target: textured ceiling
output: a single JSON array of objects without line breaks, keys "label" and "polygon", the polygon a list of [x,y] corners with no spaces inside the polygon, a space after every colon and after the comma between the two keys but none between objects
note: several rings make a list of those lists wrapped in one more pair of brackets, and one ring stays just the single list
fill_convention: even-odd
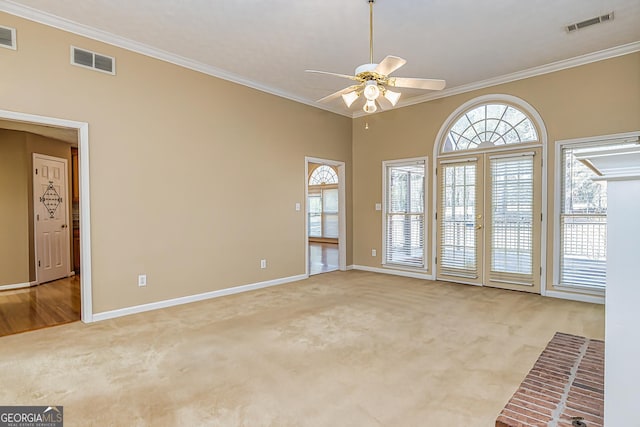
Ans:
[{"label": "textured ceiling", "polygon": [[[60,17],[57,26],[76,29],[101,30],[92,34],[116,35],[112,40],[129,40],[189,60],[199,68],[239,82],[313,105],[315,100],[348,85],[349,81],[329,76],[304,73],[305,68],[351,74],[358,65],[368,62],[368,0],[324,0],[320,1],[262,0],[60,0],[0,0],[0,9],[26,17]],[[483,81],[591,53],[640,41],[640,0],[455,0],[376,0],[374,8],[374,61],[378,62],[388,54],[404,57],[409,63],[393,74],[398,76],[446,79],[448,92]],[[566,25],[611,12],[615,13],[615,20],[571,33],[565,31]],[[428,98],[425,92],[404,90],[400,105]],[[347,115],[352,115],[338,99],[320,107]]]}]

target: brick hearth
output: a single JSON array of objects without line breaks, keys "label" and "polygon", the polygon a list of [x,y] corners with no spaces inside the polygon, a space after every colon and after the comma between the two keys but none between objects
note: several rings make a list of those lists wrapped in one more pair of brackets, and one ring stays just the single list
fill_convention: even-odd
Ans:
[{"label": "brick hearth", "polygon": [[557,332],[549,343],[533,367],[496,420],[496,427],[572,427],[573,417],[581,417],[584,427],[602,427],[604,410],[604,342]]}]

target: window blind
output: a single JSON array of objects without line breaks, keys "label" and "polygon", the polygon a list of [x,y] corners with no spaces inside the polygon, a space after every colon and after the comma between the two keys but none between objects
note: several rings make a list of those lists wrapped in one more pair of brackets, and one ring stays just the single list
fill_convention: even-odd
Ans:
[{"label": "window blind", "polygon": [[441,163],[442,172],[439,173],[441,198],[441,206],[439,210],[440,251],[438,258],[440,266],[440,273],[448,275],[474,279],[478,277],[476,232],[475,226],[477,207],[476,195],[477,177],[477,160],[473,159],[460,163]]},{"label": "window blind", "polygon": [[329,238],[339,238],[339,208],[338,204],[339,196],[339,190],[336,188],[327,188],[319,186],[309,187],[308,202],[308,233],[309,237]]},{"label": "window blind", "polygon": [[529,285],[533,285],[533,221],[534,201],[533,196],[534,172],[533,153],[528,153],[517,157],[508,157],[498,156],[490,158],[491,200],[490,244],[491,248],[490,280],[498,282],[515,283]]},{"label": "window blind", "polygon": [[385,257],[383,261],[386,264],[396,264],[405,266],[423,268],[425,264],[424,246],[425,240],[425,161],[411,161],[388,164],[386,168],[385,229]]},{"label": "window blind", "polygon": [[574,154],[578,147],[574,146],[567,146],[562,148],[561,180],[560,245],[560,275],[559,280],[561,285],[578,286],[586,286],[604,288],[606,284],[607,222],[607,214],[606,181],[594,181],[590,179],[596,176],[594,172],[576,159]]}]

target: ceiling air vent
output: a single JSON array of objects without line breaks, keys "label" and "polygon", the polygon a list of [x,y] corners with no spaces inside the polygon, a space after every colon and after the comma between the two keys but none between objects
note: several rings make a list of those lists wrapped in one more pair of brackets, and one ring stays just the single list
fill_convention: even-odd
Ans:
[{"label": "ceiling air vent", "polygon": [[72,46],[71,49],[71,63],[75,65],[114,75],[115,75],[115,58],[103,55],[97,53]]},{"label": "ceiling air vent", "polygon": [[11,49],[16,50],[16,29],[8,27],[0,26],[0,46]]},{"label": "ceiling air vent", "polygon": [[586,27],[608,21],[613,20],[614,16],[614,12],[613,11],[608,14],[596,17],[583,21],[573,24],[567,26],[566,28],[567,32],[573,32]]}]

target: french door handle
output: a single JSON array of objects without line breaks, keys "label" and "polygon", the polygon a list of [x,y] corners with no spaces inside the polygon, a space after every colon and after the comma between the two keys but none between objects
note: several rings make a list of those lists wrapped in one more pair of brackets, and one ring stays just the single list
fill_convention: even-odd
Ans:
[{"label": "french door handle", "polygon": [[476,225],[475,229],[478,230],[482,229],[482,225],[481,224],[477,224],[479,225]]}]

